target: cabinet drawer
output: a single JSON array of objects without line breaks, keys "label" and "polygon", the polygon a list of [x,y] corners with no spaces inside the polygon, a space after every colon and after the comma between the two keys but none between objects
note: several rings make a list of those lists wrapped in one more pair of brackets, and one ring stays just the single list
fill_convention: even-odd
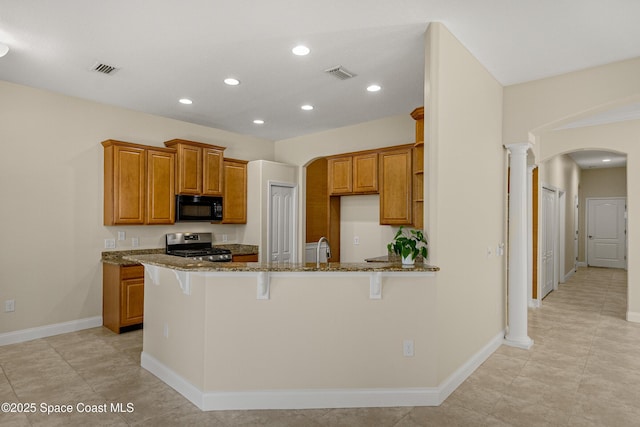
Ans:
[{"label": "cabinet drawer", "polygon": [[258,262],[258,254],[247,254],[243,255],[233,255],[232,260],[234,262]]},{"label": "cabinet drawer", "polygon": [[144,266],[140,265],[132,265],[130,266],[125,266],[121,267],[121,279],[123,280],[140,278],[144,278]]}]

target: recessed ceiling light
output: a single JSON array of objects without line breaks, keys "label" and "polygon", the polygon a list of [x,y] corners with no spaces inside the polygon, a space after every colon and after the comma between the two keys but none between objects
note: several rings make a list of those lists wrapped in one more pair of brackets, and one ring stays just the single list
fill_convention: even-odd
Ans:
[{"label": "recessed ceiling light", "polygon": [[224,83],[231,86],[235,86],[240,84],[240,82],[238,79],[232,78],[226,78],[225,80],[224,78]]},{"label": "recessed ceiling light", "polygon": [[315,108],[311,105],[307,104],[306,105],[302,105],[301,108],[302,110],[309,111],[314,109]]},{"label": "recessed ceiling light", "polygon": [[5,56],[8,52],[9,50],[9,46],[5,44],[0,42],[0,57],[1,57]]},{"label": "recessed ceiling light", "polygon": [[265,123],[264,120],[260,119],[257,119],[253,120],[253,123],[256,124],[263,124]]},{"label": "recessed ceiling light", "polygon": [[293,53],[298,56],[304,56],[310,53],[310,49],[307,47],[302,45],[298,45],[292,49],[292,53]]},{"label": "recessed ceiling light", "polygon": [[374,84],[367,87],[367,91],[372,92],[377,92],[381,90],[381,86]]},{"label": "recessed ceiling light", "polygon": [[612,159],[606,158],[601,161],[603,162],[610,162],[611,160]]},{"label": "recessed ceiling light", "polygon": [[190,99],[186,98],[182,98],[178,100],[180,101],[179,102],[183,104],[188,105],[192,104],[194,102]]}]

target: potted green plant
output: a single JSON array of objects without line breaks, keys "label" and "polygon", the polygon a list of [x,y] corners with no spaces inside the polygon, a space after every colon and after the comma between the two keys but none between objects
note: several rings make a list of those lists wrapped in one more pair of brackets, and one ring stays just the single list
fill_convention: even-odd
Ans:
[{"label": "potted green plant", "polygon": [[402,225],[394,237],[393,241],[387,245],[388,251],[402,256],[402,265],[413,265],[417,256],[421,254],[424,259],[426,259],[428,253],[427,246],[427,241],[422,230],[410,229],[405,229]]}]

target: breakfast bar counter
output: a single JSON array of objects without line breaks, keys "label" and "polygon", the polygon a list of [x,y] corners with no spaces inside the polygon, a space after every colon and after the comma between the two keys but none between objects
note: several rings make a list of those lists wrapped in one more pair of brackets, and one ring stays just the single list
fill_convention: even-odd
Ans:
[{"label": "breakfast bar counter", "polygon": [[179,392],[202,410],[310,408],[435,405],[440,403],[437,385],[437,291],[434,279],[438,268],[421,264],[406,269],[399,263],[355,263],[294,264],[210,262],[154,253],[124,256],[125,261],[144,264],[144,318],[142,366]]},{"label": "breakfast bar counter", "polygon": [[122,259],[131,262],[168,268],[184,271],[217,272],[311,272],[315,271],[334,272],[431,272],[439,271],[438,267],[417,263],[411,267],[403,266],[400,262],[360,263],[321,263],[319,268],[316,263],[294,263],[220,262],[199,261],[189,258],[178,257],[161,253],[152,253],[150,254],[126,255]]}]

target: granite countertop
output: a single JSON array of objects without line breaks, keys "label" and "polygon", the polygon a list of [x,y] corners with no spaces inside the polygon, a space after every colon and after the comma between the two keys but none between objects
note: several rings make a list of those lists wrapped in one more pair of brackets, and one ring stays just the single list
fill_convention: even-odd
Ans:
[{"label": "granite countertop", "polygon": [[230,244],[214,244],[213,246],[217,248],[227,249],[231,251],[232,255],[250,255],[259,254],[258,245],[251,245],[232,243]]},{"label": "granite countertop", "polygon": [[[386,255],[377,257],[367,258],[366,257],[365,262],[382,262],[386,263],[391,262],[401,262],[401,256],[393,253]],[[421,263],[423,262],[423,258],[422,256],[418,256],[415,260],[416,264]]]},{"label": "granite countertop", "polygon": [[165,254],[165,248],[155,248],[153,249],[122,250],[118,251],[106,251],[102,252],[102,262],[110,264],[123,265],[123,266],[139,264],[139,263],[132,261],[123,259],[127,256],[147,255],[152,254]]},{"label": "granite countertop", "polygon": [[[118,251],[108,251],[102,252],[102,262],[107,263],[126,266],[139,264],[140,263],[125,258],[129,256],[148,255],[165,255],[165,248],[154,248],[152,249],[120,250]],[[258,254],[258,245],[248,245],[233,243],[229,244],[218,244],[213,246],[230,250],[233,255],[247,255]],[[174,259],[179,257],[170,257]]]},{"label": "granite countertop", "polygon": [[403,267],[400,262],[386,263],[320,263],[320,269],[316,268],[316,263],[296,264],[287,263],[219,262],[200,261],[158,253],[149,254],[131,254],[123,257],[124,261],[134,264],[141,263],[184,271],[205,272],[309,272],[317,271],[328,272],[431,272],[438,271],[439,267],[416,263],[414,267]]}]

